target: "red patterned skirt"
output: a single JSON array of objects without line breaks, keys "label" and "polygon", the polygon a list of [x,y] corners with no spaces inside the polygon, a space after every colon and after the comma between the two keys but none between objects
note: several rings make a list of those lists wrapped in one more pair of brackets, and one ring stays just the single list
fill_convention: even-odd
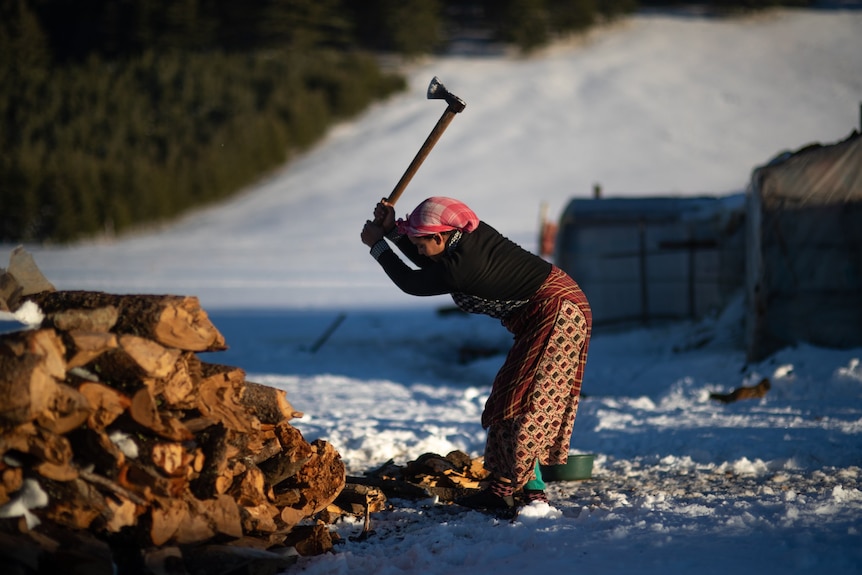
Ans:
[{"label": "red patterned skirt", "polygon": [[563,464],[566,460],[578,405],[591,332],[592,317],[588,301],[576,282],[555,265],[549,277],[527,305],[503,323],[514,336],[514,343],[495,379],[482,416],[482,425],[488,429],[484,466],[496,475],[511,479],[518,487],[531,479],[536,460],[543,464]]}]

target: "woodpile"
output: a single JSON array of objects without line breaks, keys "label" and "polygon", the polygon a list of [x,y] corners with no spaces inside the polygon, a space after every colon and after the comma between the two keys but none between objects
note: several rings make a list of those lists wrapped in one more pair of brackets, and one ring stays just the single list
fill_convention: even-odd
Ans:
[{"label": "woodpile", "polygon": [[371,528],[370,513],[384,511],[388,505],[388,498],[415,500],[428,500],[437,503],[452,503],[458,498],[483,488],[487,485],[490,474],[484,467],[484,457],[472,458],[462,451],[453,451],[445,456],[433,453],[426,453],[404,465],[397,465],[391,460],[362,476],[348,476],[345,487],[333,503],[318,515],[325,522],[334,523],[344,515],[364,516],[365,520],[361,534],[349,538],[353,540],[364,540],[374,533]]},{"label": "woodpile", "polygon": [[354,484],[377,488],[387,497],[418,500],[431,498],[446,503],[473,492],[484,487],[489,478],[489,473],[484,467],[484,457],[472,458],[462,451],[453,451],[445,456],[433,453],[426,453],[402,466],[390,461],[360,477],[354,476],[347,477],[348,487]]},{"label": "woodpile", "polygon": [[42,321],[30,328],[0,335],[0,563],[18,573],[68,572],[204,574],[275,572],[295,562],[296,555],[324,553],[333,547],[329,527],[317,517],[334,502],[346,484],[345,469],[338,452],[325,440],[306,441],[290,420],[303,415],[292,406],[283,391],[248,381],[242,369],[204,360],[202,354],[226,350],[226,341],[194,297],[163,295],[121,295],[84,291],[57,291],[42,277],[25,251],[15,250],[8,270],[0,269],[0,313],[35,308]]}]

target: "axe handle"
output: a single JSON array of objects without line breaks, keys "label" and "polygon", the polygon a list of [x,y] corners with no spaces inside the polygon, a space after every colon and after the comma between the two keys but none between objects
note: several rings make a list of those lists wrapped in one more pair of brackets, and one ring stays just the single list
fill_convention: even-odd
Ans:
[{"label": "axe handle", "polygon": [[388,203],[394,204],[398,200],[409,183],[417,171],[452,120],[457,113],[450,104],[444,112],[405,172],[387,199]]}]

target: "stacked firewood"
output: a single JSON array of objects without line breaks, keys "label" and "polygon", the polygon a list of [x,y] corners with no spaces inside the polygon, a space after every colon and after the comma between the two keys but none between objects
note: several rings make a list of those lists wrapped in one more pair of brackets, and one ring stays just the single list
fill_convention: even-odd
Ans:
[{"label": "stacked firewood", "polygon": [[402,466],[390,461],[362,476],[352,476],[347,478],[349,488],[358,485],[379,489],[387,497],[418,500],[432,498],[444,503],[448,503],[482,488],[488,483],[490,473],[484,468],[484,457],[474,457],[456,449],[445,456],[433,453],[426,453]]},{"label": "stacked firewood", "polygon": [[330,530],[315,516],[333,502],[345,485],[345,468],[337,451],[326,441],[307,442],[289,420],[302,415],[291,405],[283,391],[248,381],[243,369],[204,361],[200,354],[227,349],[223,337],[194,297],[163,295],[118,295],[87,291],[55,291],[22,254],[16,253],[8,270],[0,270],[0,311],[14,312],[32,308],[42,320],[29,328],[0,335],[0,562],[26,573],[48,572],[55,569],[102,572],[179,573],[234,573],[242,566],[266,564],[269,571],[290,565],[296,554],[318,554],[332,548]]}]

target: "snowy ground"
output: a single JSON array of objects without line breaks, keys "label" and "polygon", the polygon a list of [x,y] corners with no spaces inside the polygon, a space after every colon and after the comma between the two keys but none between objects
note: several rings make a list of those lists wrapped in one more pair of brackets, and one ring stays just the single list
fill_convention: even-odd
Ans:
[{"label": "snowy ground", "polygon": [[[745,365],[743,351],[732,344],[741,323],[740,306],[732,306],[721,318],[614,333],[597,332],[590,351],[581,407],[573,438],[573,450],[598,454],[591,481],[549,483],[551,505],[525,509],[513,524],[473,512],[452,516],[437,507],[395,500],[391,511],[373,515],[374,537],[363,543],[351,541],[362,529],[361,521],[337,525],[344,542],[335,554],[301,561],[300,573],[448,574],[534,573],[546,571],[612,573],[725,573],[859,573],[862,563],[862,350],[838,351],[801,346],[781,352],[759,365]],[[308,414],[296,424],[308,438],[323,437],[337,446],[352,474],[360,474],[393,459],[401,465],[426,452],[445,454],[454,448],[480,455],[485,437],[478,421],[489,384],[509,343],[506,331],[489,318],[439,315],[435,310],[367,310],[347,313],[330,338],[311,352],[339,315],[331,312],[215,313],[214,318],[234,347],[222,354],[228,363],[246,365],[255,380],[287,389],[296,407]],[[768,376],[774,385],[765,398],[722,405],[708,395],[755,383]],[[467,345],[501,353],[475,362],[459,363],[460,349]]]},{"label": "snowy ground", "polygon": [[[232,349],[208,359],[245,368],[251,380],[282,387],[305,417],[295,423],[309,439],[322,437],[335,445],[354,475],[393,459],[402,464],[426,452],[481,452],[485,437],[478,420],[493,376],[511,339],[501,326],[488,318],[437,314],[448,300],[411,298],[391,287],[358,238],[377,198],[388,194],[443,110],[423,95],[434,74],[467,102],[400,201],[400,215],[428,195],[445,193],[465,200],[484,219],[529,249],[535,249],[541,202],[557,215],[572,196],[587,196],[598,181],[608,195],[719,194],[743,191],[751,170],[785,149],[842,139],[858,124],[862,85],[862,11],[778,11],[740,21],[644,14],[528,59],[472,54],[425,61],[410,70],[410,91],[339,127],[319,148],[231,202],[190,215],[181,222],[121,240],[91,242],[66,248],[26,246],[57,288],[198,295]],[[825,350],[803,345],[782,351],[759,364],[747,366],[740,343],[741,301],[699,324],[660,325],[623,331],[595,330],[572,448],[598,455],[592,480],[550,484],[551,505],[527,508],[511,523],[472,512],[456,515],[402,500],[372,518],[376,534],[365,542],[350,541],[362,524],[346,522],[336,526],[344,541],[333,554],[301,560],[292,572],[330,574],[646,573],[861,573],[862,557],[862,350]],[[723,405],[708,397],[769,377],[773,386],[764,398]],[[486,358],[463,364],[458,353],[467,344],[495,351]],[[314,347],[339,318],[344,318],[328,340]]]}]

